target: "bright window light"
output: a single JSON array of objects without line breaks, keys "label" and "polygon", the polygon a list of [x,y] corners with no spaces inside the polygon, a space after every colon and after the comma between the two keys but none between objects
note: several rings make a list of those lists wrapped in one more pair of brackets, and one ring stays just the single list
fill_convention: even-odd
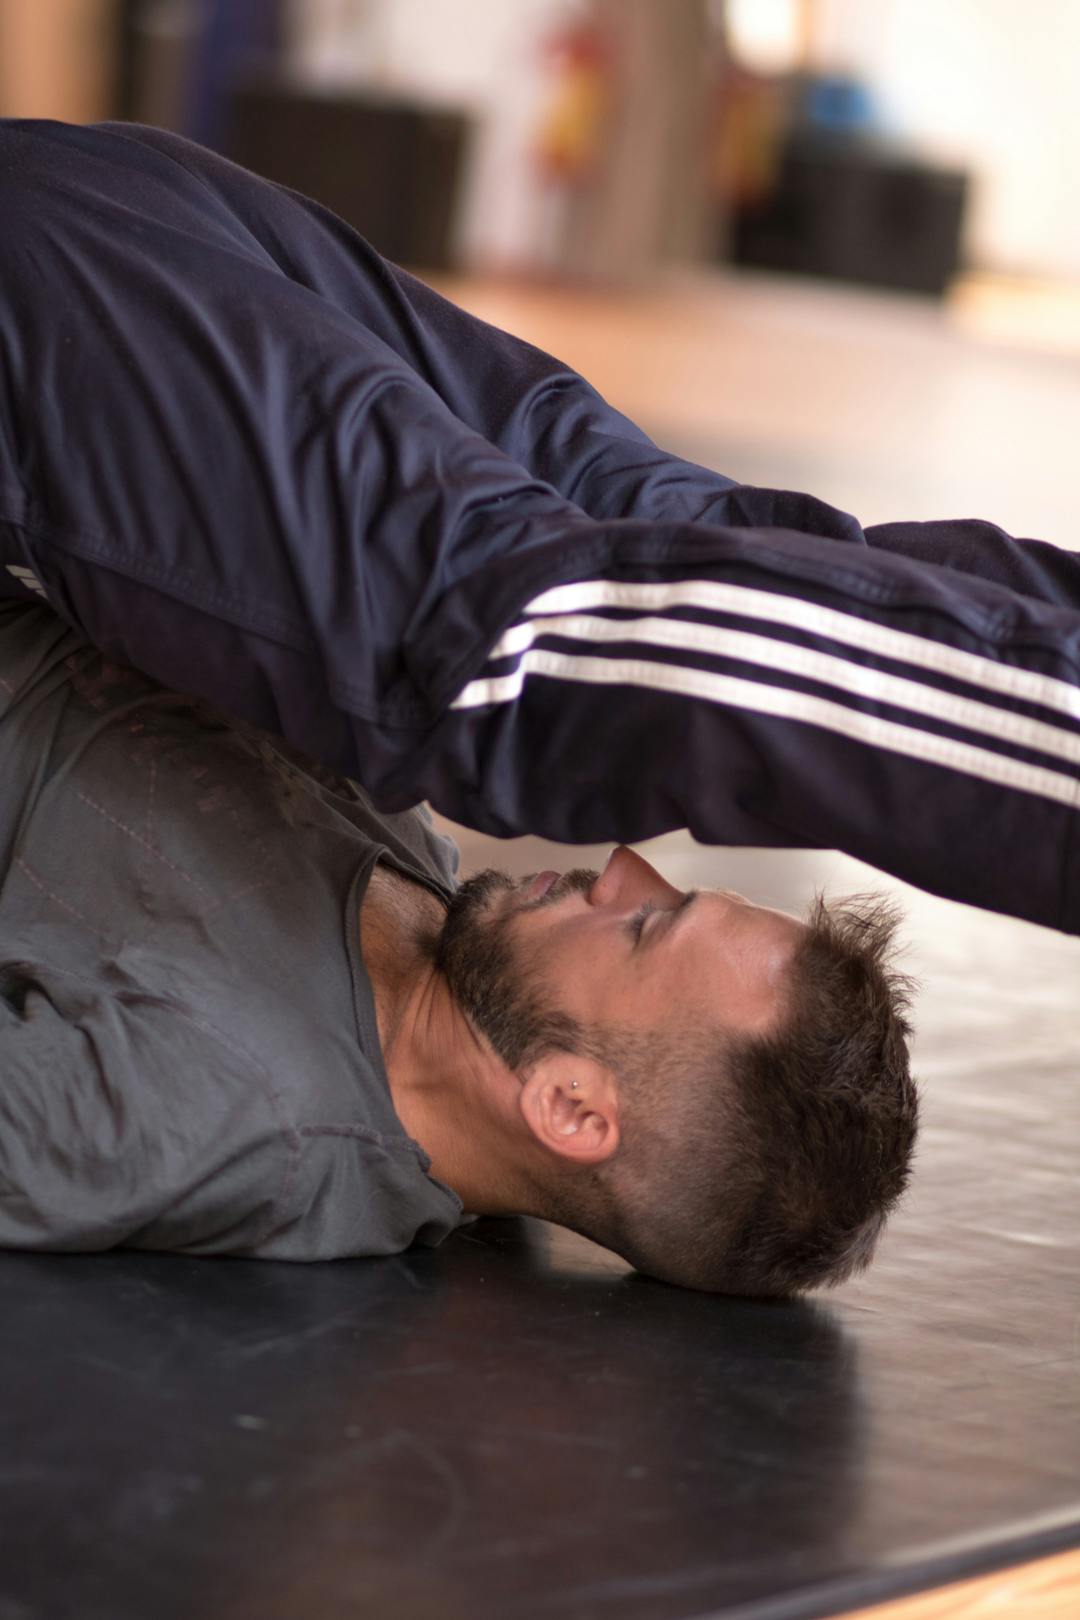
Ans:
[{"label": "bright window light", "polygon": [[716,0],[712,8],[722,21],[732,54],[741,65],[758,72],[770,74],[790,72],[801,65],[803,0]]}]

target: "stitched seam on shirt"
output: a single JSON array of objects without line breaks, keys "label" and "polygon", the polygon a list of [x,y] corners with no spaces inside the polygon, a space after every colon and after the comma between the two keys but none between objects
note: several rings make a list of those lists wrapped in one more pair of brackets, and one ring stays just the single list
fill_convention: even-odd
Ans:
[{"label": "stitched seam on shirt", "polygon": [[[288,1147],[288,1157],[283,1171],[277,1199],[271,1202],[264,1221],[247,1247],[250,1252],[262,1245],[281,1225],[282,1219],[288,1212],[288,1201],[292,1194],[300,1168],[302,1145],[299,1132],[292,1126],[285,1125],[282,1121],[282,1132]],[[271,1087],[272,1104],[277,1112],[277,1095]]]},{"label": "stitched seam on shirt", "polygon": [[[209,899],[214,898],[210,891],[193,876],[175,863],[171,861],[145,837],[114,816],[102,805],[80,790],[76,795],[80,800],[176,874],[193,886],[198,893]],[[219,900],[214,910],[220,909],[221,901]]]},{"label": "stitched seam on shirt", "polygon": [[80,910],[57,894],[33,870],[22,857],[16,857],[15,865],[29,880],[37,888],[58,906],[69,913],[100,937],[104,937],[101,930],[94,925]]},{"label": "stitched seam on shirt", "polygon": [[152,839],[157,777],[157,757],[152,755],[149,762],[149,777],[146,810],[146,826],[145,839],[148,845]]},{"label": "stitched seam on shirt", "polygon": [[329,1125],[325,1126],[303,1126],[298,1129],[301,1136],[316,1137],[341,1137],[358,1139],[388,1150],[404,1147],[413,1147],[409,1138],[402,1136],[392,1136],[357,1125]]},{"label": "stitched seam on shirt", "polygon": [[404,1134],[387,1135],[362,1126],[346,1125],[300,1126],[300,1135],[310,1137],[334,1137],[352,1139],[376,1146],[387,1154],[405,1155],[420,1164],[421,1169],[427,1173],[426,1161],[428,1156],[416,1141]]}]

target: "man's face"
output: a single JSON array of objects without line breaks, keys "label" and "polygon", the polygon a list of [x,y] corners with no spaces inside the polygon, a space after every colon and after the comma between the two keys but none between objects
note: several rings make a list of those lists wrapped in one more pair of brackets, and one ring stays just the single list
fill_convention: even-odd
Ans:
[{"label": "man's face", "polygon": [[559,877],[545,872],[519,880],[491,868],[466,880],[451,902],[435,959],[460,1007],[513,1072],[551,1048],[570,1028],[619,1027],[644,1033],[709,1025],[749,1034],[765,1030],[779,1013],[786,967],[805,926],[789,914],[753,904],[729,891],[679,891],[637,853],[620,845],[602,872],[576,868]]}]

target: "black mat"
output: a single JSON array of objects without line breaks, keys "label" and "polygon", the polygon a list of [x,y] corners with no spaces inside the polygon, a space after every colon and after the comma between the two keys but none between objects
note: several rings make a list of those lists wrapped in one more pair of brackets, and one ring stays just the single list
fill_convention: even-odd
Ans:
[{"label": "black mat", "polygon": [[480,1222],[435,1253],[310,1267],[128,1255],[95,1258],[0,1256],[0,1620],[329,1620],[351,1615],[391,1620],[689,1620],[707,1616],[816,1617],[1080,1543],[1080,1076],[1070,1006],[1080,1013],[1075,954],[1020,924],[1012,976],[973,973],[974,934],[941,945],[923,1044],[926,1124],[915,1189],[872,1272],[860,1282],[801,1306],[718,1300],[646,1282],[587,1243],[530,1221]]}]

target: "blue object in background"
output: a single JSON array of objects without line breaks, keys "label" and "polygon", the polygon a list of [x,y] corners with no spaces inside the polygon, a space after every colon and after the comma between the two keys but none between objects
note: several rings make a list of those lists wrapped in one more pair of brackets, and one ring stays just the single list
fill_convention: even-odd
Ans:
[{"label": "blue object in background", "polygon": [[282,0],[199,0],[200,24],[192,57],[186,101],[185,133],[202,144],[221,150],[226,139],[229,95],[236,80],[255,64],[278,63],[282,44]]},{"label": "blue object in background", "polygon": [[855,79],[837,75],[820,75],[807,80],[802,109],[802,122],[812,130],[834,134],[864,134],[874,130],[878,123],[877,110],[873,95],[867,87]]}]

